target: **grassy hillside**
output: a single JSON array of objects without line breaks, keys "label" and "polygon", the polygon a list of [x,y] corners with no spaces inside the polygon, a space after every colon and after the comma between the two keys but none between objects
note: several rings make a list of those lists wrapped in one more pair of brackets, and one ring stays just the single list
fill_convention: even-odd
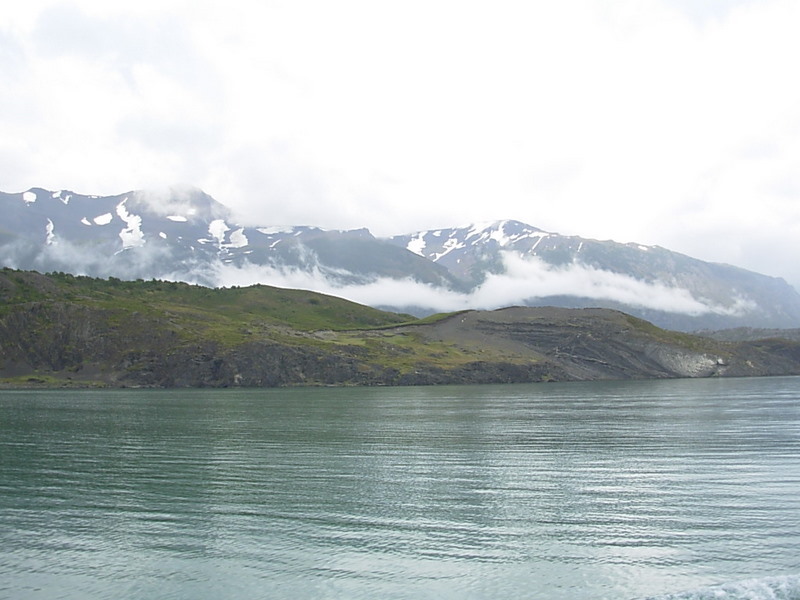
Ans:
[{"label": "grassy hillside", "polygon": [[5,268],[0,273],[0,315],[10,312],[15,305],[27,302],[67,302],[82,306],[126,313],[133,312],[156,316],[171,316],[186,327],[193,321],[224,338],[235,337],[236,329],[254,323],[289,327],[303,331],[326,329],[338,330],[371,328],[407,322],[413,317],[378,310],[334,297],[307,291],[284,289],[261,285],[216,289],[176,282],[154,281],[125,281],[114,278],[106,280],[60,273],[44,275],[35,272],[17,271]]},{"label": "grassy hillside", "polygon": [[[463,352],[447,349],[445,344],[430,344],[421,348],[413,331],[385,333],[385,329],[419,322],[414,317],[378,310],[324,294],[259,285],[242,288],[215,289],[175,282],[106,280],[60,273],[46,274],[6,269],[0,271],[0,375],[6,383],[43,381],[48,383],[62,375],[71,382],[103,384],[130,380],[131,385],[158,383],[150,380],[139,381],[137,376],[154,369],[153,362],[160,361],[172,369],[187,370],[177,364],[169,365],[170,359],[177,356],[193,364],[208,357],[238,355],[257,357],[269,350],[269,356],[260,358],[267,365],[277,355],[288,361],[343,365],[355,383],[372,381],[372,377],[385,378],[387,372],[411,371],[420,360],[431,360],[445,368],[468,361]],[[279,364],[269,366],[275,377],[259,376],[253,381],[279,384],[300,383],[340,383],[299,377],[297,382],[280,371],[297,367]],[[251,365],[253,371],[264,370],[263,365]],[[315,371],[313,365],[303,367],[303,371]],[[171,375],[161,373],[160,378],[172,379]],[[240,381],[248,377],[237,373]]]},{"label": "grassy hillside", "polygon": [[409,316],[381,311],[327,295],[260,285],[243,288],[213,289],[174,282],[103,280],[57,273],[48,275],[4,269],[0,273],[0,383],[8,385],[217,386],[342,385],[381,385],[503,382],[590,379],[779,374],[800,373],[800,344],[732,343],[667,331],[619,312],[600,309],[511,308],[494,311],[465,311],[418,320]]}]

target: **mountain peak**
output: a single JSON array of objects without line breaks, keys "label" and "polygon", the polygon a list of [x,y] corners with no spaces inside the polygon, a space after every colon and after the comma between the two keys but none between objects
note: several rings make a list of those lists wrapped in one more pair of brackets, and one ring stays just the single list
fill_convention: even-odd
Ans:
[{"label": "mountain peak", "polygon": [[167,217],[172,215],[181,216],[189,220],[196,220],[211,221],[219,219],[227,220],[231,218],[231,210],[200,189],[192,186],[170,186],[172,187],[159,188],[136,191],[128,193],[131,198],[132,204],[161,217]]},{"label": "mountain peak", "polygon": [[521,238],[532,235],[540,236],[547,233],[542,230],[522,222],[514,220],[500,220],[487,223],[478,223],[469,228],[468,238],[477,235],[486,236],[502,247],[506,247]]}]

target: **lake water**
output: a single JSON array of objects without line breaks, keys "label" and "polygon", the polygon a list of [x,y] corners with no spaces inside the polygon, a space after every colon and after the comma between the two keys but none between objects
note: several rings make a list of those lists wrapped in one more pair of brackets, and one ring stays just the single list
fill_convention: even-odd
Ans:
[{"label": "lake water", "polygon": [[221,598],[486,599],[800,598],[800,377],[446,387],[264,390],[0,391],[0,599],[217,599]]}]

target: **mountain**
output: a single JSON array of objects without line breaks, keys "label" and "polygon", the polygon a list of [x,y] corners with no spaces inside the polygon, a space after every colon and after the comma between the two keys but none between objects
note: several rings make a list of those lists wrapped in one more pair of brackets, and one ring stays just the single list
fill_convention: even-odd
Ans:
[{"label": "mountain", "polygon": [[103,277],[172,279],[214,286],[221,284],[220,273],[227,267],[256,267],[250,275],[266,277],[277,271],[307,272],[340,285],[369,283],[378,277],[399,278],[413,276],[416,281],[437,286],[447,286],[454,282],[447,269],[384,240],[378,240],[365,229],[350,231],[328,231],[315,227],[244,227],[232,224],[230,210],[200,190],[189,188],[152,192],[136,191],[108,197],[86,196],[63,190],[54,192],[35,188],[21,194],[0,193],[0,260],[4,266],[43,271],[59,271]]},{"label": "mountain", "polygon": [[602,241],[550,233],[517,221],[500,221],[458,228],[425,231],[391,238],[392,242],[447,268],[464,285],[475,288],[492,279],[515,279],[509,272],[530,283],[518,294],[520,302],[532,306],[552,304],[571,307],[599,306],[627,311],[665,327],[678,330],[711,329],[745,326],[782,328],[797,327],[800,322],[800,294],[782,279],[766,276],[729,265],[705,262],[660,247]]},{"label": "mountain", "polygon": [[488,311],[463,311],[420,319],[379,310],[313,292],[259,286],[215,289],[175,282],[104,280],[66,274],[47,275],[3,268],[0,272],[0,386],[266,387],[296,385],[404,385],[560,381],[614,379],[800,374],[800,342],[778,338],[734,343],[660,329],[638,318],[608,309],[569,309],[550,307],[517,307]]},{"label": "mountain", "polygon": [[306,226],[278,227],[236,225],[230,210],[200,190],[191,188],[133,192],[103,197],[34,188],[22,193],[0,193],[0,264],[11,268],[127,279],[158,279],[189,282],[211,287],[259,283],[321,291],[385,309],[421,315],[460,309],[490,309],[512,305],[610,308],[625,311],[670,329],[691,330],[741,327],[774,328],[800,328],[800,295],[784,281],[728,265],[708,263],[658,247],[593,240],[547,232],[516,221],[501,221],[465,227],[418,232],[385,239],[375,237],[366,229],[338,231]]}]

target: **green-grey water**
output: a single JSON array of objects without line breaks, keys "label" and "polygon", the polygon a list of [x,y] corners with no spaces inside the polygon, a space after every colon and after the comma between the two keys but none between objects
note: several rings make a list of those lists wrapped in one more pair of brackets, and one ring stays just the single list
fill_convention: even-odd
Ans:
[{"label": "green-grey water", "polygon": [[[632,599],[690,591],[679,598],[800,598],[800,377],[375,389],[0,391],[0,599],[94,598],[115,599],[293,598]],[[710,592],[700,589],[717,583],[730,587]]]}]

